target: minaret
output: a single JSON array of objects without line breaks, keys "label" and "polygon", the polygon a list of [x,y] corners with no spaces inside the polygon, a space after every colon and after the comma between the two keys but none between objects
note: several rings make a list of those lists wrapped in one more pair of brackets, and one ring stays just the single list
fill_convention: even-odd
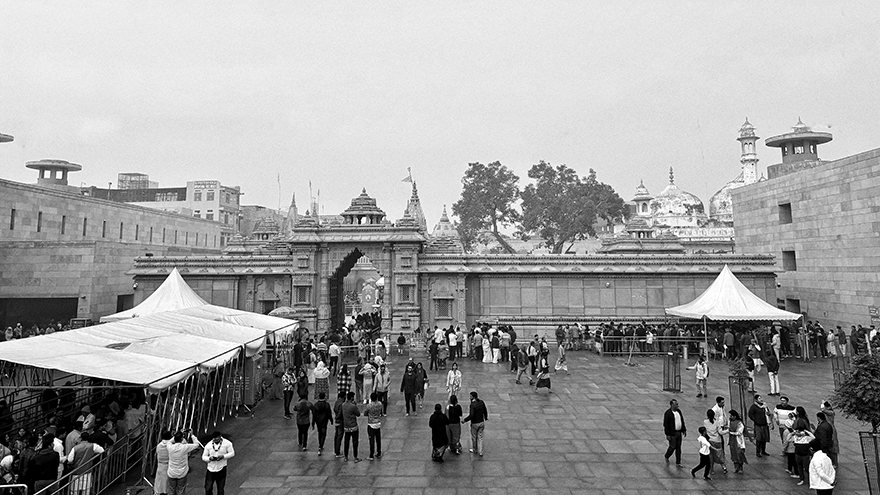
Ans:
[{"label": "minaret", "polygon": [[406,208],[406,213],[416,221],[419,226],[419,230],[423,232],[427,232],[427,222],[421,206],[415,181],[412,182],[412,193]]},{"label": "minaret", "polygon": [[742,177],[744,184],[751,184],[758,181],[757,172],[757,167],[758,159],[756,153],[756,141],[760,138],[755,134],[755,130],[746,117],[745,122],[740,129],[738,140],[741,144],[741,153]]}]

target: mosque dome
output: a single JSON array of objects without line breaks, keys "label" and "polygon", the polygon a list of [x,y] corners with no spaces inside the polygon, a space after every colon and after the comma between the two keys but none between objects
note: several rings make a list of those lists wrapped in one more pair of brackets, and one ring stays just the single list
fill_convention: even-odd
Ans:
[{"label": "mosque dome", "polygon": [[674,175],[673,170],[670,166],[670,182],[650,203],[650,209],[656,225],[666,225],[672,227],[699,226],[706,218],[703,202],[696,196],[679,188],[674,182]]},{"label": "mosque dome", "polygon": [[731,191],[745,185],[742,173],[733,180],[729,182],[718,191],[710,198],[709,205],[709,217],[714,220],[725,222],[733,222],[733,207]]}]

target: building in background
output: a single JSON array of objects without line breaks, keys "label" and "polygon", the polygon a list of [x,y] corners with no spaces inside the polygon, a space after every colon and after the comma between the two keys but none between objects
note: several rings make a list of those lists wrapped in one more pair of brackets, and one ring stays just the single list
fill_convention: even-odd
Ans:
[{"label": "building in background", "polygon": [[136,256],[199,255],[220,253],[222,234],[219,223],[143,207],[84,196],[78,187],[68,186],[68,174],[80,170],[82,166],[61,160],[40,160],[27,163],[27,167],[38,170],[38,184],[26,184],[0,179],[0,318],[0,326],[25,325],[44,325],[54,322],[67,323],[72,317],[96,320],[101,316],[132,307],[138,288],[125,272],[131,268]]},{"label": "building in background", "polygon": [[876,324],[880,305],[880,175],[880,148],[833,161],[822,161],[818,155],[818,146],[833,139],[830,133],[813,131],[799,120],[792,132],[766,139],[766,145],[781,148],[783,162],[768,166],[768,179],[731,191],[738,252],[750,254],[770,254],[776,257],[778,271],[778,306],[794,312],[805,313],[808,319],[821,322],[825,327]]},{"label": "building in background", "polygon": [[[149,181],[148,175],[135,173],[119,174],[120,187],[115,189],[106,189],[93,186],[82,189],[82,194],[96,198],[132,204],[194,217],[216,222],[221,225],[221,245],[225,246],[230,239],[241,231],[240,186],[225,186],[216,180],[206,180],[188,181],[185,187],[159,188],[157,182]],[[135,185],[145,185],[148,187],[129,187]]]}]

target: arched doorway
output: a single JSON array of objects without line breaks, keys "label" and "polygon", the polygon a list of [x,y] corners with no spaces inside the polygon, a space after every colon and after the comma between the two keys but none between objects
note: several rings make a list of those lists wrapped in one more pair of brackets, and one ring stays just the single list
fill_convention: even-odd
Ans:
[{"label": "arched doorway", "polygon": [[340,328],[345,325],[346,319],[354,314],[362,314],[368,322],[373,320],[377,328],[380,324],[383,293],[380,280],[383,276],[377,267],[360,249],[356,248],[343,258],[329,280],[330,324],[332,328]]}]

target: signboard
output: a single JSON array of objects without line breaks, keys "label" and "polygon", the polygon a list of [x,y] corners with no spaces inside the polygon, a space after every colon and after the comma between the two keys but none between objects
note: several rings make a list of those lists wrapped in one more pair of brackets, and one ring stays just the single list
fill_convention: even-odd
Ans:
[{"label": "signboard", "polygon": [[869,306],[868,311],[871,321],[871,325],[880,325],[880,309],[877,307]]},{"label": "signboard", "polygon": [[193,186],[196,189],[215,189],[219,187],[219,181],[213,180],[211,181],[194,181]]}]

